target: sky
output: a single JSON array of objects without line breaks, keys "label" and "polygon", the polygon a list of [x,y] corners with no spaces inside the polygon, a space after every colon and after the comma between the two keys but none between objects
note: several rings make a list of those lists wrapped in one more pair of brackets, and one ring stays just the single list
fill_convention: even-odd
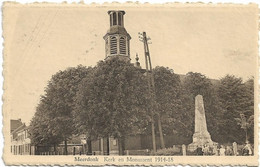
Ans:
[{"label": "sky", "polygon": [[147,7],[107,7],[91,8],[83,5],[71,7],[67,5],[59,6],[40,7],[36,5],[32,6],[22,7],[18,5],[17,7],[10,7],[6,6],[3,11],[4,13],[4,36],[5,40],[4,61],[4,91],[5,89],[4,101],[6,104],[6,116],[11,119],[16,119],[20,118],[28,125],[35,112],[36,107],[40,100],[40,96],[44,94],[44,89],[53,74],[68,67],[74,67],[80,64],[87,66],[95,66],[98,61],[105,59],[105,43],[103,37],[109,28],[109,18],[107,14],[107,10],[125,10],[124,24],[126,29],[132,38],[130,42],[130,50],[132,62],[134,62],[136,53],[139,55],[141,66],[145,68],[143,44],[138,39],[138,32],[146,31],[147,35],[151,38],[150,51],[153,67],[158,66],[164,66],[173,69],[176,74],[185,74],[190,71],[199,72],[213,79],[219,79],[227,74],[231,74],[246,80],[256,74],[257,41],[258,34],[257,29],[257,9],[244,6],[234,8],[228,7],[205,7],[201,6],[193,7],[189,6]]}]

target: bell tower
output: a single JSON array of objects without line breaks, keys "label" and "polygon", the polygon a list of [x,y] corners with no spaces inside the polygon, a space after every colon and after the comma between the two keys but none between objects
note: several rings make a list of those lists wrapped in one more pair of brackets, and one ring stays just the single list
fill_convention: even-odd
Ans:
[{"label": "bell tower", "polygon": [[109,58],[117,56],[127,61],[130,61],[130,40],[131,38],[124,27],[124,17],[125,11],[119,10],[109,10],[108,13],[110,20],[110,27],[107,32],[105,36],[103,37],[105,41],[105,59],[109,59]]}]

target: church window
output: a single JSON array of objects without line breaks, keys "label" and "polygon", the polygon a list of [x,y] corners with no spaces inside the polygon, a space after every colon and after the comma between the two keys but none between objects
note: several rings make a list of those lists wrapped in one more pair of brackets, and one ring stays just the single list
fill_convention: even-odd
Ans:
[{"label": "church window", "polygon": [[120,11],[118,14],[118,25],[120,25],[121,27],[122,21],[122,13]]},{"label": "church window", "polygon": [[110,54],[112,55],[113,54],[117,54],[117,38],[115,37],[111,37],[110,42]]},{"label": "church window", "polygon": [[120,41],[119,45],[120,43],[120,54],[124,54],[125,56],[126,52],[126,41],[124,37],[121,37],[119,43]]},{"label": "church window", "polygon": [[111,18],[113,18],[111,14],[110,15],[110,26],[114,25],[112,23],[113,19]]},{"label": "church window", "polygon": [[116,12],[114,12],[113,15],[113,25],[116,25],[117,24],[116,19]]}]

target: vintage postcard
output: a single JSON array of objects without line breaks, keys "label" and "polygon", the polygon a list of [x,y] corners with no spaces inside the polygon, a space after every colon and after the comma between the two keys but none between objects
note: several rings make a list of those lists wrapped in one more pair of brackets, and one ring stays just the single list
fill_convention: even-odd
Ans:
[{"label": "vintage postcard", "polygon": [[179,3],[157,4],[121,3],[87,4],[68,4],[42,3],[24,4],[5,2],[3,8],[4,64],[3,69],[4,80],[3,117],[4,148],[3,159],[6,165],[158,165],[239,165],[258,166],[258,68],[258,6],[254,4],[241,5],[235,4],[205,4],[199,3],[183,4]]}]

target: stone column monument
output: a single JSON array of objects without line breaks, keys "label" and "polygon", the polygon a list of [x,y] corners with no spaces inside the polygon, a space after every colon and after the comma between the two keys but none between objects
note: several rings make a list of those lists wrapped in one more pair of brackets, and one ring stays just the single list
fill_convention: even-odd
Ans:
[{"label": "stone column monument", "polygon": [[214,142],[211,139],[211,137],[207,129],[207,127],[205,113],[203,99],[202,95],[197,95],[195,98],[195,131],[193,135],[193,142],[187,146],[189,151],[194,151],[199,146],[201,147],[206,144],[212,147]]}]

